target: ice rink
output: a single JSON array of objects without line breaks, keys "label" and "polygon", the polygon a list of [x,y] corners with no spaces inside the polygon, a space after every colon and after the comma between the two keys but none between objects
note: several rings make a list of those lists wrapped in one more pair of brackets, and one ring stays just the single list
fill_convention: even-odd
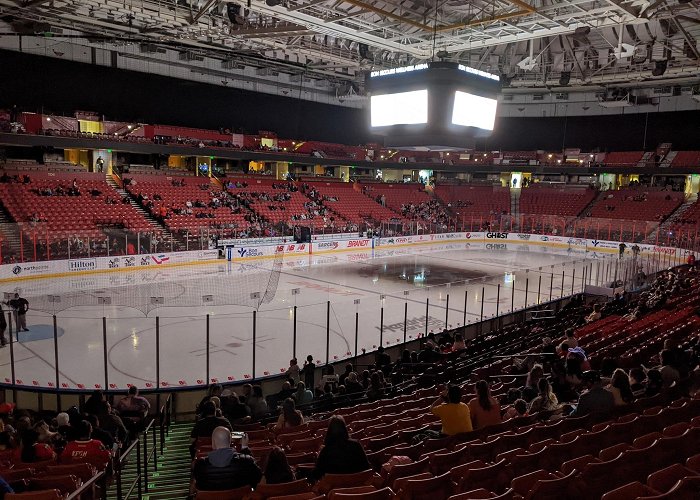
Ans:
[{"label": "ice rink", "polygon": [[294,347],[294,309],[296,305],[296,353],[301,363],[309,353],[320,363],[348,358],[363,349],[372,350],[381,343],[392,346],[404,340],[404,318],[408,340],[430,331],[471,323],[582,290],[585,267],[589,277],[607,261],[591,259],[589,254],[520,245],[496,246],[453,243],[297,257],[289,256],[282,261],[262,260],[242,263],[225,261],[189,266],[126,271],[51,279],[39,279],[4,285],[2,292],[19,292],[31,302],[27,320],[30,332],[19,332],[19,341],[0,351],[2,379],[12,382],[11,359],[13,355],[17,385],[56,386],[56,357],[61,388],[126,387],[128,383],[142,387],[199,385],[215,380],[224,382],[275,374],[286,369]]}]

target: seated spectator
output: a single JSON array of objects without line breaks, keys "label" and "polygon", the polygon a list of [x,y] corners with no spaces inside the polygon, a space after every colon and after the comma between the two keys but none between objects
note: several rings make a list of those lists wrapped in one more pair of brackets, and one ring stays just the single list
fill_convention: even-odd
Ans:
[{"label": "seated spectator", "polygon": [[660,370],[652,369],[647,372],[647,378],[646,389],[644,395],[646,397],[650,397],[660,393],[664,385],[662,377]]},{"label": "seated spectator", "polygon": [[196,415],[199,416],[202,414],[203,405],[213,397],[218,397],[222,394],[223,390],[223,386],[218,383],[213,383],[215,384],[210,384],[208,388],[207,393],[200,401],[196,408]]},{"label": "seated spectator", "polygon": [[221,409],[223,416],[229,420],[234,425],[248,423],[251,419],[249,413],[249,409],[240,399],[236,393],[226,388],[221,395]]},{"label": "seated spectator", "polygon": [[39,420],[34,424],[33,429],[37,432],[38,438],[38,443],[46,443],[51,444],[57,439],[61,439],[61,435],[56,432],[51,432],[48,424],[43,420]]},{"label": "seated spectator", "polygon": [[345,381],[345,388],[348,395],[359,397],[364,393],[365,389],[362,384],[358,381],[358,377],[356,372],[351,372],[347,377]]},{"label": "seated spectator", "polygon": [[441,419],[442,427],[442,435],[449,436],[473,431],[469,407],[461,401],[462,395],[461,387],[451,384],[431,406],[431,412]]},{"label": "seated spectator", "polygon": [[295,401],[297,405],[302,405],[307,404],[312,402],[314,397],[312,392],[306,388],[304,382],[298,382],[296,386],[297,390],[292,396]]},{"label": "seated spectator", "polygon": [[56,460],[56,454],[50,445],[38,442],[39,436],[35,430],[31,429],[26,429],[21,432],[20,446],[13,451],[13,462],[18,463],[33,463]]},{"label": "seated spectator", "polygon": [[100,424],[99,420],[96,415],[90,414],[91,415],[86,415],[85,419],[90,423],[92,427],[92,431],[91,435],[93,439],[100,441],[107,450],[112,450],[114,446],[115,442],[114,437],[109,433],[103,429],[100,428]]},{"label": "seated spectator", "polygon": [[538,363],[533,365],[528,374],[524,388],[522,390],[522,397],[527,401],[532,401],[539,393],[538,384],[544,375],[544,370],[541,364]]},{"label": "seated spectator", "polygon": [[267,403],[263,395],[262,388],[259,384],[252,387],[252,392],[250,396],[247,401],[247,405],[250,410],[251,417],[255,419],[259,419],[268,413],[268,408]]},{"label": "seated spectator", "polygon": [[575,336],[574,330],[575,329],[571,328],[566,330],[564,342],[566,342],[570,348],[574,348],[579,346],[578,341]]},{"label": "seated spectator", "polygon": [[536,413],[542,411],[549,411],[557,409],[559,405],[557,398],[553,391],[551,386],[547,379],[541,378],[538,382],[538,390],[539,394],[532,401],[530,405],[530,413]]},{"label": "seated spectator", "polygon": [[580,396],[577,404],[571,415],[578,416],[582,416],[591,413],[608,413],[614,408],[615,404],[614,397],[611,392],[606,390],[602,387],[600,374],[596,371],[590,370],[583,373],[582,380],[586,389]]},{"label": "seated spectator", "polygon": [[294,389],[289,381],[285,381],[282,386],[282,388],[276,395],[278,401],[283,401],[290,397],[294,394]]},{"label": "seated spectator", "polygon": [[241,441],[241,454],[231,447],[231,438],[230,429],[226,427],[216,427],[211,434],[212,450],[206,458],[198,459],[193,468],[193,476],[197,490],[206,491],[213,491],[234,489],[249,485],[252,489],[259,483],[262,477],[262,472],[251,455],[248,446],[248,436],[244,436]]},{"label": "seated spectator", "polygon": [[111,458],[111,454],[98,439],[92,439],[92,426],[88,421],[82,420],[76,427],[78,439],[68,442],[61,455],[61,463],[91,463],[101,470],[105,469]]},{"label": "seated spectator", "polygon": [[217,416],[217,409],[215,403],[212,401],[206,401],[202,408],[202,416],[195,424],[191,432],[191,438],[193,442],[200,437],[205,438],[211,436],[215,428],[220,427],[224,427],[230,430],[232,429],[230,422],[225,417]]},{"label": "seated spectator", "polygon": [[629,378],[625,371],[619,368],[616,368],[613,373],[610,382],[605,388],[613,394],[616,407],[617,406],[622,406],[633,402],[634,396],[629,383]]},{"label": "seated spectator", "polygon": [[70,423],[70,417],[67,412],[62,412],[57,415],[56,420],[57,432],[62,435],[63,439],[68,441],[75,439],[75,433],[73,428]]},{"label": "seated spectator", "polygon": [[382,372],[376,371],[371,374],[370,379],[370,384],[367,390],[367,398],[372,401],[380,399],[384,396],[384,385],[382,382],[380,375]]},{"label": "seated spectator", "polygon": [[96,414],[100,424],[100,428],[107,432],[119,443],[126,443],[128,436],[128,432],[122,420],[112,409],[110,404],[106,401],[102,401],[99,409]]},{"label": "seated spectator", "polygon": [[454,340],[451,351],[457,351],[462,350],[466,348],[466,344],[464,340],[464,338],[462,334],[456,334]]},{"label": "seated spectator", "polygon": [[472,425],[475,430],[480,429],[484,427],[501,423],[500,405],[496,399],[491,396],[488,382],[484,380],[480,380],[476,384],[477,397],[472,399],[469,403],[469,407],[472,421]]},{"label": "seated spectator", "polygon": [[674,361],[673,350],[665,349],[660,352],[660,366],[657,368],[661,375],[662,380],[665,388],[671,386],[674,382],[678,382],[680,379],[680,373],[673,365]]},{"label": "seated spectator", "polygon": [[271,451],[268,457],[267,463],[264,474],[264,482],[267,484],[279,484],[295,481],[295,475],[293,470],[289,464],[285,453],[283,449],[275,445]]},{"label": "seated spectator", "polygon": [[[600,310],[601,307],[600,304],[595,304],[593,308],[593,310],[585,319],[586,323],[590,323],[598,320],[602,317]],[[572,347],[571,345],[568,347]]]},{"label": "seated spectator", "polygon": [[137,386],[131,386],[128,391],[128,395],[121,399],[120,399],[115,408],[119,413],[121,417],[135,426],[139,426],[145,419],[150,409],[150,404],[147,399],[140,396]]},{"label": "seated spectator", "polygon": [[643,396],[645,392],[646,388],[645,384],[644,384],[646,377],[643,369],[639,368],[632,368],[629,373],[629,380],[630,388],[635,398],[638,398]]},{"label": "seated spectator", "polygon": [[296,409],[294,399],[288,398],[282,403],[282,410],[277,422],[273,428],[274,431],[278,433],[300,426],[304,423],[304,418],[300,411]]},{"label": "seated spectator", "polygon": [[83,413],[90,414],[98,414],[101,408],[101,405],[104,401],[104,396],[102,391],[98,389],[93,391],[91,395],[85,402],[82,409]]},{"label": "seated spectator", "polygon": [[504,421],[509,420],[515,418],[527,416],[529,415],[528,411],[527,402],[522,399],[517,399],[508,410],[504,413],[503,418]]},{"label": "seated spectator", "polygon": [[326,473],[337,474],[351,474],[361,472],[371,468],[363,447],[358,441],[350,439],[346,424],[342,416],[334,415],[330,419],[323,446],[317,458],[311,478],[317,480],[323,477]]}]

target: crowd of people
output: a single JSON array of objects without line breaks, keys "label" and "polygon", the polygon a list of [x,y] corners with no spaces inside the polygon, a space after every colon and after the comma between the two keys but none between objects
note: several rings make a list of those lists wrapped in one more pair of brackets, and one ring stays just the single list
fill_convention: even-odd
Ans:
[{"label": "crowd of people", "polygon": [[[149,417],[150,403],[138,394],[137,388],[132,386],[124,397],[117,399],[113,408],[101,390],[95,390],[81,407],[73,406],[51,418],[43,414],[18,409],[13,402],[0,404],[0,457],[18,468],[32,464],[38,468],[58,464],[89,464],[99,471],[108,469],[115,458],[143,428]],[[13,489],[6,483],[0,481],[0,493],[10,493]]]}]

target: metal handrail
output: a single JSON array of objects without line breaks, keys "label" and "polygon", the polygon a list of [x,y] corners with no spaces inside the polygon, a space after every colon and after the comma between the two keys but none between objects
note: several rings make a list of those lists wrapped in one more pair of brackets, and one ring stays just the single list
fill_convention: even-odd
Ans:
[{"label": "metal handrail", "polygon": [[[148,491],[148,461],[155,456],[157,462],[155,431],[153,424],[155,420],[152,418],[146,427],[117,459],[115,468],[116,476],[117,496],[118,500],[126,500],[130,498],[134,490],[137,489],[138,494],[137,498],[142,498],[143,490]],[[123,494],[122,476],[123,466],[129,456],[133,451],[136,447],[136,457],[137,461],[136,468],[137,473],[135,478],[129,486],[126,494]],[[154,433],[153,447],[150,454],[148,451],[147,437],[152,428]],[[142,450],[142,439],[143,441],[143,453]],[[142,465],[145,467],[142,471]],[[142,452],[143,454],[143,463],[142,460]]]},{"label": "metal handrail", "polygon": [[86,492],[94,486],[99,480],[101,483],[101,491],[102,489],[101,498],[104,500],[106,499],[106,471],[101,471],[90,479],[82,484],[79,488],[70,494],[65,500],[76,500],[80,498],[82,494]]}]

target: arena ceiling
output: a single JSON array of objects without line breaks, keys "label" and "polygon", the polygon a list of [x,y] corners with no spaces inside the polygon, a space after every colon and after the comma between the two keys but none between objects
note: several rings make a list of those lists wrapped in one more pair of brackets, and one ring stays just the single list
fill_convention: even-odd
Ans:
[{"label": "arena ceiling", "polygon": [[207,57],[221,61],[217,71],[226,78],[252,74],[259,79],[276,80],[281,72],[292,76],[292,81],[318,88],[328,87],[338,95],[361,98],[367,71],[421,63],[433,59],[453,60],[500,76],[510,88],[546,88],[566,86],[620,86],[659,81],[693,85],[700,80],[700,2],[696,0],[95,0],[0,0],[0,31],[6,37],[37,34],[73,43],[136,48],[130,52],[132,58],[154,58],[165,51],[177,51],[179,64],[196,66]]}]

